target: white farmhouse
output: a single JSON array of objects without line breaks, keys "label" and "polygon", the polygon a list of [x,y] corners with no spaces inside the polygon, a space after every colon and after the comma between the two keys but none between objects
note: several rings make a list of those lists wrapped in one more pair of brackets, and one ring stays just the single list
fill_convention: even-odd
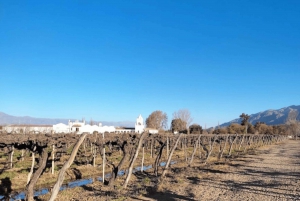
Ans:
[{"label": "white farmhouse", "polygon": [[26,134],[30,133],[34,134],[45,133],[51,133],[52,131],[52,126],[50,125],[4,125],[6,126],[2,126],[2,132],[11,133],[22,134]]},{"label": "white farmhouse", "polygon": [[103,126],[100,122],[99,125],[87,125],[84,120],[81,122],[77,120],[73,122],[69,121],[67,126],[66,124],[61,123],[54,125],[53,126],[53,132],[56,133],[75,133],[80,134],[84,132],[90,133],[91,134],[95,132],[102,133],[108,132],[111,133],[127,133],[131,132],[140,133],[140,134],[145,131],[147,131],[150,133],[154,134],[158,133],[158,130],[151,128],[145,128],[143,117],[140,114],[136,120],[135,127],[133,128],[127,128],[129,127],[121,128],[116,128],[112,126]]},{"label": "white farmhouse", "polygon": [[87,125],[84,120],[81,122],[77,120],[73,122],[72,123],[69,119],[68,125],[61,123],[54,125],[53,126],[53,132],[56,133],[75,133],[80,134],[84,132],[90,133],[91,134],[95,132],[101,133],[110,132],[108,133],[114,132],[116,131],[115,127],[111,126],[102,126],[102,124],[100,122],[99,125]]}]

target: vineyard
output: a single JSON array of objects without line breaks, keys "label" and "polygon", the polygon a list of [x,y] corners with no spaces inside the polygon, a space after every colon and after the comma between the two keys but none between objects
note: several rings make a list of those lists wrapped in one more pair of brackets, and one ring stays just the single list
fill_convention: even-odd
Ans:
[{"label": "vineyard", "polygon": [[[152,188],[157,188],[169,174],[175,174],[172,167],[177,165],[189,167],[201,164],[211,164],[223,161],[232,160],[244,154],[253,152],[257,147],[279,143],[288,139],[287,135],[229,134],[212,135],[202,134],[192,134],[188,135],[184,134],[151,134],[147,133],[137,134],[133,133],[123,134],[89,134],[85,133],[80,135],[70,134],[1,134],[0,138],[1,158],[0,156],[1,168],[1,173],[0,178],[2,183],[0,195],[3,196],[2,200],[8,200],[23,191],[24,195],[21,199],[30,201],[34,200],[36,190],[43,188],[47,188],[49,193],[48,200],[55,200],[62,185],[68,181],[86,178],[92,176],[102,176],[99,180],[109,191],[111,195],[116,195],[131,186],[137,186],[132,180],[132,175],[144,174],[145,183],[151,183]],[[142,186],[136,187],[137,191],[144,190]],[[152,181],[147,181],[150,177]]]}]

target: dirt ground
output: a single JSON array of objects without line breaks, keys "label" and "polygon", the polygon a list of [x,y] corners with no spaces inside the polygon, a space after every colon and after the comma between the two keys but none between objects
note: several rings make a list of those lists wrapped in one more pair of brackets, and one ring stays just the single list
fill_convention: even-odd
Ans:
[{"label": "dirt ground", "polygon": [[[149,195],[149,197],[159,200],[226,200],[231,201],[235,200],[239,201],[250,200],[270,201],[281,200],[300,200],[300,141],[288,140],[281,144],[268,146],[257,150],[255,154],[242,156],[235,159],[229,163],[216,165],[205,168],[187,168],[180,171],[177,175],[178,178],[170,178],[164,183],[160,193]],[[173,185],[175,184],[177,179],[178,185]]]},{"label": "dirt ground", "polygon": [[[175,164],[162,183],[154,188],[155,179],[146,173],[140,174],[136,174],[132,179],[128,190],[112,195],[106,187],[97,183],[60,192],[57,200],[120,200],[159,200],[170,201],[185,200],[189,201],[198,200],[219,200],[238,201],[255,200],[264,201],[287,200],[300,200],[300,141],[288,140],[282,143],[263,147],[251,152],[246,155],[240,155],[233,159],[229,159],[207,165],[196,164],[192,167],[185,167],[185,164]],[[40,200],[48,200],[46,196]]]}]

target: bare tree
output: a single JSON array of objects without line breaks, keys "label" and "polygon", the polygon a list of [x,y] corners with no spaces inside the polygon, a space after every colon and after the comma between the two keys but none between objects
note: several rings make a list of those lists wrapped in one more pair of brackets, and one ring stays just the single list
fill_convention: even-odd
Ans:
[{"label": "bare tree", "polygon": [[299,112],[296,110],[291,110],[288,115],[286,122],[288,123],[292,122],[296,122],[297,120],[297,116],[298,118]]},{"label": "bare tree", "polygon": [[173,120],[176,119],[180,119],[183,123],[184,121],[186,128],[184,129],[187,129],[189,135],[189,127],[193,120],[193,117],[192,119],[191,114],[189,110],[187,109],[180,109],[182,110],[178,110],[178,111],[173,113]]},{"label": "bare tree", "polygon": [[157,111],[152,112],[146,120],[146,124],[148,128],[154,128],[159,130],[166,129],[167,127],[167,123],[168,119],[167,114],[159,110],[155,110]]},{"label": "bare tree", "polygon": [[94,122],[92,118],[91,117],[90,124],[92,126],[96,124],[95,121]]},{"label": "bare tree", "polygon": [[175,131],[180,132],[185,132],[186,128],[187,128],[186,124],[187,123],[180,119],[173,119],[171,123],[171,128],[172,132],[177,132]]},{"label": "bare tree", "polygon": [[297,120],[298,114],[299,114],[297,110],[291,110],[288,115],[287,120],[286,119],[287,130],[290,134],[298,136],[296,135],[300,134],[300,122],[298,121]]}]

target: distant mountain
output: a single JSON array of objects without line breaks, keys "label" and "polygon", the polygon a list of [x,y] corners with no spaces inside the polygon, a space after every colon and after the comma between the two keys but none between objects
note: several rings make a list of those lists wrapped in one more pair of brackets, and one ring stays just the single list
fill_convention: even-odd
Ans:
[{"label": "distant mountain", "polygon": [[[21,117],[9,115],[5,113],[1,112],[0,113],[0,125],[19,124],[23,124],[42,125],[52,125],[60,123],[68,124],[69,119],[60,119],[42,118],[37,118],[26,116]],[[104,127],[104,125],[111,126],[130,127],[134,127],[135,122],[131,121],[107,122],[109,121],[93,121],[97,123],[101,122]],[[74,121],[74,119],[70,119],[72,121]],[[89,122],[88,120],[87,123]]]},{"label": "distant mountain", "polygon": [[[263,122],[267,124],[268,125],[273,125],[284,124],[287,118],[290,111],[292,110],[296,110],[298,111],[298,115],[297,119],[299,119],[300,121],[300,105],[297,106],[293,105],[292,106],[286,107],[276,110],[272,110],[272,109],[261,112],[255,114],[251,114],[250,117],[250,123],[254,125],[257,122]],[[240,124],[241,122],[241,118],[239,118],[232,120],[232,121],[221,124],[220,127],[224,127],[228,126],[233,123],[237,123]]]}]

